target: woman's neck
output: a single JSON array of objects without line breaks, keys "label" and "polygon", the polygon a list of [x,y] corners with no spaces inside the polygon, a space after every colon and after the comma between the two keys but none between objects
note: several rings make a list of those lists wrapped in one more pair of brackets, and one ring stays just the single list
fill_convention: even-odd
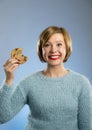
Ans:
[{"label": "woman's neck", "polygon": [[47,67],[43,72],[44,75],[48,77],[62,77],[68,73],[68,71],[63,67],[65,66],[53,66],[55,67],[50,66],[52,67],[48,66]]}]

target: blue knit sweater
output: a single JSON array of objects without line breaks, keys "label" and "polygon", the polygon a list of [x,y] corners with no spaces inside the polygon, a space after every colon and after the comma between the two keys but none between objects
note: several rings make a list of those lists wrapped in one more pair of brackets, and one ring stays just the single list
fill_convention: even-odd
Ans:
[{"label": "blue knit sweater", "polygon": [[13,84],[11,87],[6,84],[7,83],[3,83],[1,88],[0,91],[0,122],[1,124],[6,122],[13,118],[23,107],[27,103],[31,111],[28,117],[28,123],[26,127],[26,130],[92,130],[91,125],[91,111],[90,107],[91,107],[90,101],[91,93],[90,95],[91,89],[91,85],[88,80],[87,78],[80,74],[70,70],[68,74],[62,77],[56,78],[50,78],[45,76],[40,72],[38,72],[32,75],[27,77],[23,80],[20,83],[15,90]]}]

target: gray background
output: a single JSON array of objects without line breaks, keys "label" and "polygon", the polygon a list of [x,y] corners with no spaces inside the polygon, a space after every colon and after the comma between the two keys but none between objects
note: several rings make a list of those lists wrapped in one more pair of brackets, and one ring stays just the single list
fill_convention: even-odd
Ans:
[{"label": "gray background", "polygon": [[[40,62],[37,55],[36,48],[38,37],[42,30],[51,25],[53,25],[62,26],[66,28],[70,34],[72,38],[73,44],[73,52],[69,60],[65,65],[68,68],[76,71],[83,74],[88,77],[91,83],[92,83],[92,68],[91,70],[92,62],[91,54],[92,50],[92,0],[0,0],[0,85],[5,77],[3,69],[3,65],[5,62],[10,56],[10,54],[11,50],[17,47],[22,47],[23,49],[23,53],[29,57],[29,59],[27,63],[23,65],[22,65],[16,70],[15,75],[15,84],[16,84],[22,79],[26,76],[42,69],[45,67],[45,64]],[[29,111],[28,107],[26,105],[19,114],[13,119],[9,122],[0,126],[0,130],[11,130],[15,129],[19,130],[23,130],[27,122],[27,115]]]}]

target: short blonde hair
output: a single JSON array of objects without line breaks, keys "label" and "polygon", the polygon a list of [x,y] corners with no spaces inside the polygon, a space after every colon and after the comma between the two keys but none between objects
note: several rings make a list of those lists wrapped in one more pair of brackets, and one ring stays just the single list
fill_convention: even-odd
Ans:
[{"label": "short blonde hair", "polygon": [[66,47],[66,54],[65,58],[63,62],[66,62],[70,56],[70,55],[72,51],[72,41],[70,36],[68,32],[65,28],[61,27],[54,26],[50,26],[48,27],[44,30],[42,32],[39,37],[37,45],[37,51],[39,58],[41,62],[46,62],[44,58],[43,59],[42,49],[45,44],[50,38],[53,34],[57,33],[61,33],[63,35]]}]

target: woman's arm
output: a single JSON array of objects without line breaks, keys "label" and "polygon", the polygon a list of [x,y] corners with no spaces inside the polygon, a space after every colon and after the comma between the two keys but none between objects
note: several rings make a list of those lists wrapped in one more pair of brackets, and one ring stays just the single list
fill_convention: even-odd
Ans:
[{"label": "woman's arm", "polygon": [[77,130],[92,130],[91,124],[92,126],[91,122],[92,116],[92,109],[91,111],[92,108],[91,107],[92,103],[91,105],[92,101],[92,87],[88,80],[85,80],[82,84],[82,88],[81,93],[79,97],[78,108],[78,127],[79,129]]},{"label": "woman's arm", "polygon": [[0,124],[4,123],[8,121],[14,117],[22,108],[26,103],[26,98],[23,93],[21,89],[20,90],[21,85],[23,87],[21,84],[14,89],[14,87],[12,84],[11,86],[6,83],[3,83],[0,90]]}]

